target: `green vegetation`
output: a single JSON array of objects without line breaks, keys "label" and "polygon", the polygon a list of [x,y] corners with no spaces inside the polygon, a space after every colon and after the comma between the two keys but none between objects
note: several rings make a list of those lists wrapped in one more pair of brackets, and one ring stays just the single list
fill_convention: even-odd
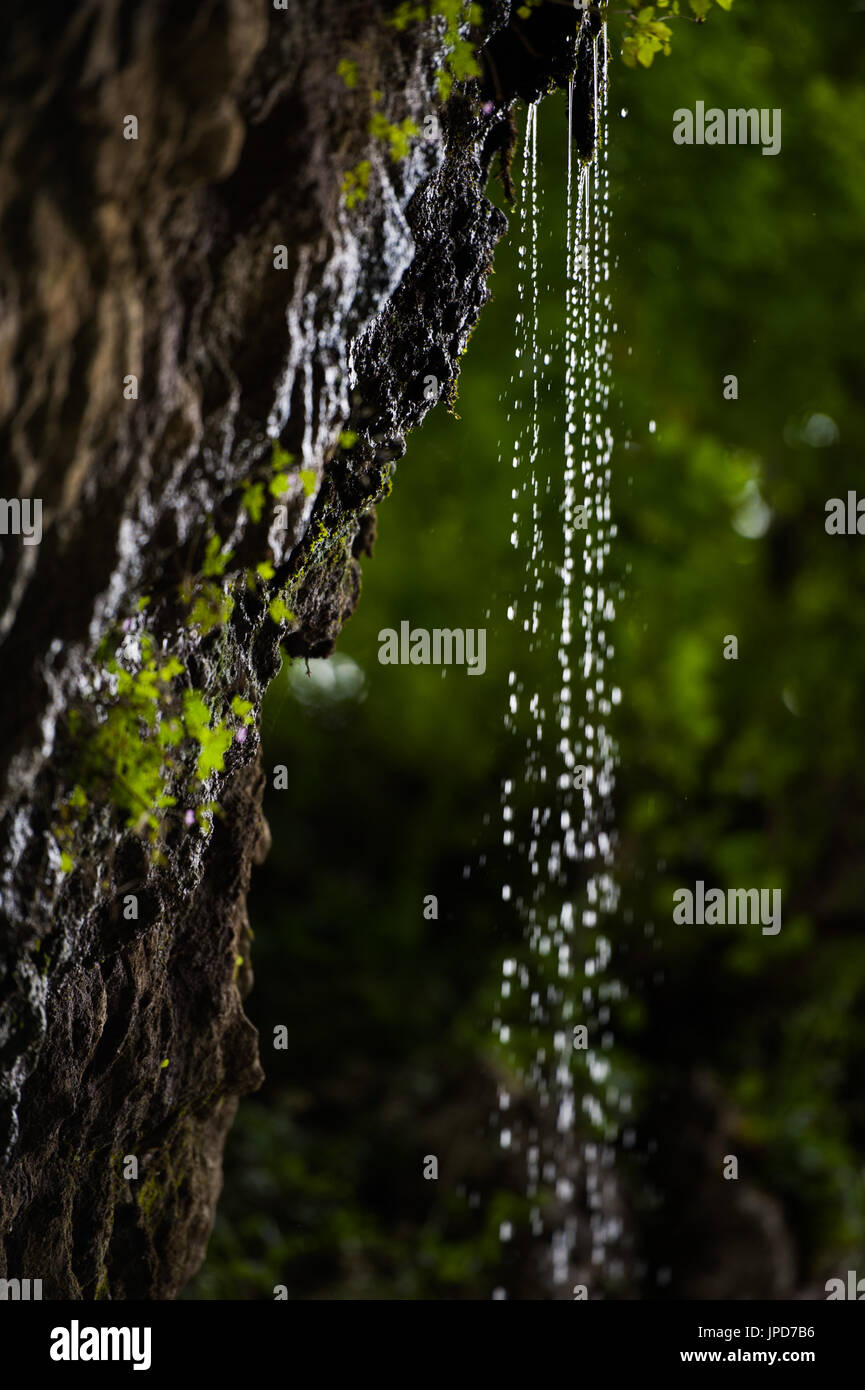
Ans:
[{"label": "green vegetation", "polygon": [[338,64],[337,71],[348,89],[353,89],[357,86],[358,76],[358,67],[356,62],[346,59],[342,59]]},{"label": "green vegetation", "polygon": [[[680,0],[656,0],[652,5],[640,4],[633,6],[629,15],[622,45],[622,59],[629,66],[651,67],[657,52],[669,56],[671,49],[672,30],[666,20],[689,16],[688,11],[702,24],[716,2],[724,10],[730,10],[734,0]],[[662,12],[664,18],[656,17],[657,12]]]},{"label": "green vegetation", "polygon": [[[88,706],[71,710],[68,723],[70,770],[77,781],[61,806],[53,834],[60,853],[60,870],[66,874],[74,868],[79,825],[101,805],[108,802],[125,818],[125,823],[157,845],[181,790],[188,804],[184,816],[193,818],[201,829],[209,830],[217,803],[200,798],[203,787],[212,774],[224,771],[224,758],[234,739],[237,727],[233,720],[219,718],[208,705],[202,691],[181,684],[186,668],[175,656],[160,654],[147,631],[119,631],[106,636],[97,651],[98,679]],[[228,559],[215,537],[208,545],[203,571],[208,575],[220,574]],[[244,724],[251,723],[251,703],[234,696],[231,713]]]},{"label": "green vegetation", "polygon": [[241,499],[241,506],[248,514],[253,523],[257,524],[261,519],[265,501],[264,485],[260,480],[246,484]]},{"label": "green vegetation", "polygon": [[406,117],[400,124],[390,123],[382,113],[377,112],[371,117],[368,127],[368,132],[376,138],[386,140],[388,144],[392,161],[396,162],[408,156],[410,138],[419,134],[419,130],[415,122]]},{"label": "green vegetation", "polygon": [[275,478],[279,478],[282,481],[287,481],[286,471],[294,461],[294,456],[279,445],[278,440],[274,439],[272,443],[272,454],[270,466]]},{"label": "green vegetation", "polygon": [[[481,71],[475,52],[475,42],[470,34],[483,20],[482,6],[465,0],[434,0],[428,5],[402,3],[384,22],[401,33],[413,25],[444,20],[445,62],[436,72],[436,83],[439,96],[444,100],[450,95],[455,82],[479,76]],[[410,140],[420,134],[417,124],[407,116],[400,122],[391,122],[382,112],[373,110],[367,125],[368,134],[387,143],[391,160],[397,163],[410,153]],[[371,161],[363,160],[344,173],[341,189],[344,205],[350,210],[367,197],[371,168]],[[344,57],[339,61],[337,71],[348,89],[354,91],[359,89],[358,63]],[[373,88],[368,99],[374,107],[382,100],[382,91]]]},{"label": "green vegetation", "polygon": [[371,164],[369,160],[362,160],[344,174],[342,184],[342,193],[346,207],[350,209],[366,198],[368,189],[371,170]]},{"label": "green vegetation", "polygon": [[244,700],[241,696],[236,696],[232,698],[231,706],[232,712],[248,726],[254,724],[254,718],[252,711],[254,707],[251,701]]},{"label": "green vegetation", "polygon": [[186,627],[195,627],[202,637],[226,622],[233,611],[234,601],[232,596],[224,592],[221,582],[226,568],[233,556],[232,551],[223,551],[219,536],[212,536],[208,541],[201,571],[194,579],[186,579],[178,586],[178,594],[181,601],[189,610],[186,620]]},{"label": "green vegetation", "polygon": [[475,46],[470,34],[467,38],[461,31],[463,27],[476,28],[483,20],[483,11],[481,5],[457,0],[434,0],[432,11],[434,15],[443,17],[446,23],[445,38],[448,54],[444,66],[436,72],[438,95],[444,100],[451,94],[454,82],[479,76],[481,70],[475,54]]},{"label": "green vegetation", "polygon": [[286,622],[291,622],[295,620],[295,615],[286,602],[285,598],[281,595],[277,595],[270,602],[268,606],[268,612],[271,618],[275,623],[280,624]]}]

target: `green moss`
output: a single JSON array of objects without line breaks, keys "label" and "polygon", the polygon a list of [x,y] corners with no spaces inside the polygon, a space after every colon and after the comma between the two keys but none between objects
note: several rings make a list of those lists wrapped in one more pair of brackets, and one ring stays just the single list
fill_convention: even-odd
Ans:
[{"label": "green moss", "polygon": [[144,1225],[149,1229],[153,1228],[155,1208],[164,1200],[163,1191],[158,1174],[153,1172],[142,1182],[136,1194],[135,1199]]},{"label": "green moss", "polygon": [[115,1221],[116,1203],[118,1199],[118,1183],[113,1184],[114,1202],[109,1208],[105,1226],[99,1235],[100,1250],[99,1255],[99,1267],[94,1294],[94,1299],[99,1301],[110,1299],[111,1293],[107,1269],[107,1257],[111,1242]]}]

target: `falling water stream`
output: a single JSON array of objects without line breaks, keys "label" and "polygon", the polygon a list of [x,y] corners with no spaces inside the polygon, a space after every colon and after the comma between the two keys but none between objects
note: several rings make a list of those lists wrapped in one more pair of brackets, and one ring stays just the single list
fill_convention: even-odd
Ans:
[{"label": "falling water stream", "polygon": [[[511,543],[526,560],[523,588],[507,602],[507,620],[519,627],[523,669],[509,672],[505,725],[514,742],[513,774],[502,783],[502,834],[507,866],[500,897],[518,916],[523,945],[503,960],[500,1005],[493,1026],[518,1086],[499,1086],[498,1142],[524,1158],[531,1233],[541,1243],[542,1265],[554,1297],[601,1296],[620,1275],[621,1205],[614,1171],[621,1125],[631,1108],[631,1096],[612,1074],[612,1009],[622,990],[611,969],[610,922],[618,907],[612,798],[617,751],[607,721],[622,695],[609,681],[615,604],[606,564],[616,532],[610,505],[612,436],[609,423],[612,317],[609,287],[610,223],[607,110],[607,37],[603,28],[595,41],[594,80],[596,142],[590,162],[575,158],[572,134],[573,88],[569,91],[565,322],[544,344],[539,315],[538,106],[528,108],[523,152],[517,278],[520,305],[507,417],[513,431]],[[541,440],[541,411],[564,350],[563,447]],[[511,1223],[503,1222],[499,1237],[512,1238]]]}]

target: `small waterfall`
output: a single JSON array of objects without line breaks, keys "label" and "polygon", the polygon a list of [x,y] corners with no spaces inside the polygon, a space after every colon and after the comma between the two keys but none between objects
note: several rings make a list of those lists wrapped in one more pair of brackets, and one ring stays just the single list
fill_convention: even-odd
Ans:
[{"label": "small waterfall", "polygon": [[[575,161],[572,135],[573,87],[569,90],[565,322],[557,337],[564,341],[563,470],[561,452],[540,438],[540,402],[556,344],[542,353],[539,328],[537,106],[528,107],[521,182],[515,363],[510,388],[513,426],[511,543],[527,557],[523,589],[507,605],[507,619],[522,631],[525,668],[509,672],[505,726],[519,748],[513,773],[502,787],[502,839],[508,866],[500,897],[519,917],[524,945],[504,960],[495,1033],[522,1094],[499,1087],[499,1144],[524,1155],[531,1234],[543,1242],[545,1273],[554,1297],[571,1297],[571,1283],[585,1285],[591,1298],[623,1272],[612,1253],[621,1235],[620,1205],[614,1170],[620,1120],[630,1112],[631,1097],[611,1073],[612,1008],[622,988],[611,972],[612,948],[607,926],[618,906],[612,798],[617,750],[607,722],[621,692],[608,682],[616,599],[604,570],[616,532],[610,505],[612,437],[608,416],[613,325],[609,284],[610,220],[607,133],[607,40],[604,26],[594,43],[595,148],[590,162]],[[553,460],[555,476],[541,476],[544,456]],[[554,523],[549,499],[559,500]],[[508,1222],[501,1239],[513,1236]]]}]

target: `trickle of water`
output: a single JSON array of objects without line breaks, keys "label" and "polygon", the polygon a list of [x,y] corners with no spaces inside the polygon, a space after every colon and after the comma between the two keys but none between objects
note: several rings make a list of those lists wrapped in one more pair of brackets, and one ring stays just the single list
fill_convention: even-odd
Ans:
[{"label": "trickle of water", "polygon": [[[569,91],[564,362],[562,499],[555,527],[543,502],[554,483],[540,474],[541,457],[554,451],[540,439],[539,390],[552,357],[539,346],[537,107],[528,109],[523,153],[517,278],[520,301],[511,389],[514,421],[511,543],[526,557],[526,581],[507,606],[507,618],[527,634],[525,669],[509,672],[505,726],[523,744],[520,771],[504,781],[501,795],[502,839],[509,863],[500,898],[519,914],[525,945],[503,961],[500,1007],[493,1026],[510,1065],[531,1092],[539,1124],[521,1121],[504,1086],[499,1091],[499,1142],[503,1148],[525,1153],[528,1199],[547,1198],[530,1209],[532,1235],[548,1242],[549,1274],[559,1292],[571,1282],[597,1284],[598,1276],[616,1272],[608,1255],[622,1232],[614,1168],[619,1115],[630,1111],[630,1096],[611,1083],[611,1005],[623,992],[609,971],[612,949],[604,924],[616,911],[619,894],[613,871],[615,844],[612,802],[617,751],[607,721],[622,692],[607,685],[616,597],[604,571],[616,531],[610,505],[612,438],[609,422],[612,320],[609,280],[610,205],[608,172],[607,41],[605,26],[596,40],[594,82],[597,143],[591,162],[575,167],[572,133],[573,90]],[[576,1046],[581,1029],[589,1046]],[[552,710],[544,703],[555,689]]]}]

